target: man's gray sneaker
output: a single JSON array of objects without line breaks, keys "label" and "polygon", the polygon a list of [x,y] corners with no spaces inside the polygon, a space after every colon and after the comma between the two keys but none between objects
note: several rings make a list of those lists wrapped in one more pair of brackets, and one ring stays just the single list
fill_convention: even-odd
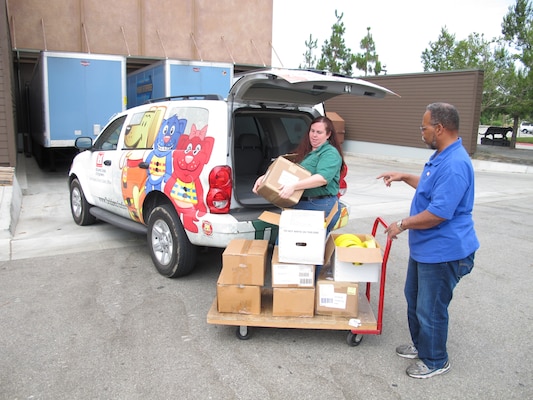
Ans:
[{"label": "man's gray sneaker", "polygon": [[423,361],[420,360],[408,367],[406,370],[407,375],[413,378],[422,379],[429,378],[433,376],[447,373],[451,367],[451,366],[448,360],[445,365],[441,368],[437,368],[431,369],[425,365]]},{"label": "man's gray sneaker", "polygon": [[405,358],[412,359],[418,358],[418,352],[416,348],[416,347],[411,344],[404,344],[406,345],[401,345],[396,348],[396,352],[398,356]]}]

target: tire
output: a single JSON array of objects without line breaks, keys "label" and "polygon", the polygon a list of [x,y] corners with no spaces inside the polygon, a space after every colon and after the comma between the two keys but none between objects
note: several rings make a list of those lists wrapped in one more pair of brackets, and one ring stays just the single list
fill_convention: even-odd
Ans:
[{"label": "tire", "polygon": [[363,335],[359,334],[356,334],[350,331],[347,336],[347,344],[352,347],[359,346],[361,342],[363,339]]},{"label": "tire", "polygon": [[90,214],[91,205],[87,202],[84,194],[78,179],[73,179],[70,185],[70,205],[72,216],[77,225],[83,226],[90,225],[96,222],[96,217]]},{"label": "tire", "polygon": [[191,244],[186,234],[174,208],[170,204],[165,204],[155,208],[150,214],[148,220],[148,225],[147,240],[151,257],[154,264],[159,273],[165,277],[174,278],[184,276],[188,274],[193,270],[196,260],[196,247]]},{"label": "tire", "polygon": [[238,326],[236,329],[236,337],[241,340],[246,340],[250,339],[251,335],[251,331],[249,327],[245,326]]}]

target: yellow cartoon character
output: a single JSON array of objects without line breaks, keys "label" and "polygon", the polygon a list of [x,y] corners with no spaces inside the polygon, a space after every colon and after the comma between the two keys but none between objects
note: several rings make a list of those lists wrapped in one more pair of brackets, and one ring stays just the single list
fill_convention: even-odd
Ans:
[{"label": "yellow cartoon character", "polygon": [[138,149],[151,148],[158,131],[166,110],[166,107],[153,107],[146,112],[135,114],[126,129],[124,141],[126,148],[133,149]]}]

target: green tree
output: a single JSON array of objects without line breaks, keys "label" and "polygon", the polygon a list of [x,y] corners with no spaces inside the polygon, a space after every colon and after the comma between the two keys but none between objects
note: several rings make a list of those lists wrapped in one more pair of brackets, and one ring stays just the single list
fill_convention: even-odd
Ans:
[{"label": "green tree", "polygon": [[343,13],[340,14],[335,10],[336,23],[332,27],[332,33],[330,39],[325,41],[322,47],[322,53],[316,68],[320,70],[326,70],[335,73],[339,73],[350,76],[352,75],[352,67],[355,61],[355,56],[352,54],[351,49],[346,46],[344,38],[345,31],[345,27],[342,21]]},{"label": "green tree", "polygon": [[499,120],[503,114],[505,117],[506,111],[504,105],[510,97],[511,93],[508,88],[510,79],[515,73],[514,61],[507,48],[500,43],[493,51],[492,58],[489,62],[489,67],[485,69],[484,80],[484,87],[481,111],[482,111],[482,120],[486,121]]},{"label": "green tree", "polygon": [[425,71],[436,71],[462,69],[479,68],[484,70],[484,77],[482,107],[482,119],[487,120],[502,116],[510,116],[513,120],[513,135],[511,139],[511,148],[515,148],[519,119],[533,117],[533,73],[531,69],[533,62],[533,9],[530,0],[517,0],[515,6],[510,6],[502,24],[502,37],[486,41],[483,36],[476,33],[470,34],[467,40],[457,41],[454,36],[448,32],[446,27],[442,28],[438,39],[435,43],[430,42],[429,48],[423,51],[421,58]]},{"label": "green tree", "polygon": [[360,48],[365,51],[363,53],[359,53],[355,56],[355,60],[356,68],[360,70],[364,71],[366,77],[369,73],[373,73],[378,76],[382,70],[382,66],[378,56],[376,52],[376,46],[372,36],[370,32],[371,28],[367,26],[367,35],[361,40],[360,44]]},{"label": "green tree", "polygon": [[455,70],[492,67],[494,65],[489,65],[492,61],[492,56],[491,45],[495,43],[495,40],[489,41],[485,40],[484,35],[476,33],[469,34],[468,39],[457,41],[455,35],[448,32],[447,28],[443,26],[439,37],[436,42],[430,42],[430,48],[423,51],[421,58],[422,60],[424,71],[434,71]]},{"label": "green tree", "polygon": [[530,118],[533,113],[533,73],[532,69],[533,61],[533,7],[529,0],[517,0],[515,5],[509,7],[508,12],[505,16],[502,25],[503,40],[511,47],[513,51],[511,56],[514,62],[509,68],[509,72],[504,81],[505,86],[502,95],[501,107],[513,118],[513,136],[511,142],[511,147],[515,149],[516,135],[520,118]]},{"label": "green tree", "polygon": [[441,28],[441,32],[436,42],[430,42],[429,44],[430,48],[424,50],[421,57],[423,65],[424,71],[437,71],[450,70],[454,69],[454,63],[453,50],[456,44],[455,35],[449,33],[445,25]]},{"label": "green tree", "polygon": [[507,78],[511,64],[508,52],[496,38],[490,41],[486,40],[482,34],[472,33],[464,40],[456,40],[455,35],[448,32],[447,28],[443,27],[436,42],[430,42],[430,48],[423,51],[421,58],[425,71],[438,71],[472,69],[482,69],[484,72],[483,93],[481,109],[481,119],[486,121],[502,114],[501,106],[502,96],[506,89],[502,86]]},{"label": "green tree", "polygon": [[310,34],[309,39],[309,40],[305,42],[306,50],[304,54],[303,53],[304,59],[304,66],[300,65],[299,68],[308,69],[314,68],[317,60],[315,54],[314,56],[314,52],[317,48],[317,39],[313,39],[312,34]]}]

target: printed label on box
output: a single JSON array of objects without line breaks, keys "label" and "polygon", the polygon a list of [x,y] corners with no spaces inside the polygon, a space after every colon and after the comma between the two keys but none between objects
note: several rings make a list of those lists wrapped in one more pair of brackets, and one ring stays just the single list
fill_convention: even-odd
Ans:
[{"label": "printed label on box", "polygon": [[278,264],[274,266],[273,279],[273,284],[280,285],[287,285],[296,284],[300,286],[314,286],[314,268],[309,268],[312,266],[308,266],[304,271],[305,266],[301,266],[289,264],[287,265]]},{"label": "printed label on box", "polygon": [[323,307],[342,309],[346,309],[347,299],[347,294],[341,293],[335,293],[333,284],[320,284],[319,287],[319,305]]},{"label": "printed label on box", "polygon": [[302,286],[313,286],[314,284],[314,273],[309,271],[301,271],[299,274],[299,285]]},{"label": "printed label on box", "polygon": [[292,185],[296,183],[300,180],[299,177],[286,171],[282,171],[278,179],[278,183],[281,185]]}]

